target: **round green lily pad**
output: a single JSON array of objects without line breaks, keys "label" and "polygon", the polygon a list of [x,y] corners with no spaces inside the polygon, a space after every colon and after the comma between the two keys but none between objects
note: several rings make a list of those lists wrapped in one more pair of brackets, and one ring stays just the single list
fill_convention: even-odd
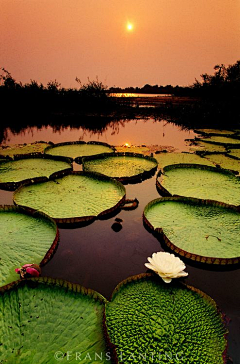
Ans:
[{"label": "round green lily pad", "polygon": [[[237,172],[240,173],[240,160],[235,159],[225,154],[219,153],[213,153],[211,154],[205,155],[204,159],[205,158],[213,164],[222,168],[232,170]],[[240,153],[240,148],[239,151]]]},{"label": "round green lily pad", "polygon": [[231,148],[230,152],[228,154],[232,157],[237,158],[235,159],[240,159],[240,149],[237,149]]},{"label": "round green lily pad", "polygon": [[222,153],[226,152],[226,149],[224,145],[221,145],[208,142],[204,142],[201,138],[197,141],[191,142],[190,151],[193,151],[197,153],[208,152],[212,152],[212,153],[216,152],[220,152]]},{"label": "round green lily pad", "polygon": [[114,345],[117,353],[119,363],[143,363],[170,364],[175,363],[224,364],[224,356],[226,348],[226,341],[225,337],[226,331],[223,321],[214,301],[208,296],[195,288],[178,283],[164,284],[159,277],[149,274],[143,274],[138,276],[131,277],[123,282],[115,289],[111,302],[106,304],[106,321],[107,329],[110,340]]},{"label": "round green lily pad", "polygon": [[52,254],[56,246],[58,239],[58,230],[55,222],[51,219],[39,213],[32,215],[23,211],[23,210],[13,206],[0,206],[0,233],[1,237],[0,242],[0,258],[0,286],[5,285],[15,280],[19,279],[19,274],[15,273],[15,268],[19,268],[25,264],[45,264]]},{"label": "round green lily pad", "polygon": [[36,143],[24,144],[20,144],[3,147],[5,146],[1,146],[0,149],[0,155],[2,156],[6,156],[13,157],[17,155],[24,155],[39,154],[43,153],[45,148],[49,146],[50,144],[46,142],[34,142]]},{"label": "round green lily pad", "polygon": [[17,188],[22,182],[32,179],[37,179],[41,178],[46,179],[51,175],[57,172],[65,172],[68,170],[72,170],[72,166],[69,160],[64,161],[56,160],[51,157],[47,158],[44,156],[38,156],[36,157],[22,158],[15,160],[7,161],[0,163],[0,188],[13,190]]},{"label": "round green lily pad", "polygon": [[210,199],[234,205],[240,205],[240,178],[230,171],[214,167],[194,164],[180,164],[178,165],[171,165],[163,168],[163,174],[157,176],[157,188],[160,194],[164,196],[179,195],[181,196],[192,197],[203,199]]},{"label": "round green lily pad", "polygon": [[[97,172],[101,172],[110,177],[115,178],[122,181],[130,181],[131,179],[144,178],[150,175],[156,171],[157,167],[157,163],[156,159],[139,154],[127,153],[114,153],[101,155],[83,158],[83,170],[86,171]],[[75,161],[78,162],[78,160]]]},{"label": "round green lily pad", "polygon": [[53,218],[60,223],[72,223],[90,221],[101,215],[111,212],[119,207],[124,201],[126,192],[124,186],[119,182],[104,175],[95,173],[81,172],[73,172],[63,177],[47,181],[47,182],[31,184],[20,187],[14,194],[14,203],[21,206],[37,210],[42,211]]},{"label": "round green lily pad", "polygon": [[105,143],[95,142],[88,142],[88,143],[80,141],[81,142],[71,142],[61,143],[50,146],[45,149],[45,154],[51,155],[68,157],[73,159],[73,160],[78,157],[80,157],[99,154],[104,153],[112,153],[115,149],[109,145]]},{"label": "round green lily pad", "polygon": [[238,208],[222,203],[197,199],[180,197],[167,197],[151,201],[145,208],[143,217],[145,223],[153,232],[162,236],[167,246],[179,254],[193,260],[205,263],[214,264],[235,264],[240,262],[240,213]]},{"label": "round green lily pad", "polygon": [[229,130],[212,129],[195,129],[194,131],[197,133],[203,134],[216,135],[231,135],[236,133],[235,131]]},{"label": "round green lily pad", "polygon": [[171,153],[160,153],[156,155],[155,156],[160,168],[162,168],[168,165],[177,164],[185,164],[183,163],[192,164],[204,164],[212,166],[214,165],[211,161],[193,153],[177,153],[173,152]]},{"label": "round green lily pad", "polygon": [[84,288],[76,284],[72,284],[65,281],[42,277],[42,278],[19,281],[0,291],[0,309],[1,313],[0,322],[1,339],[0,352],[0,363],[7,363],[30,364],[34,363],[41,364],[62,362],[67,363],[101,364],[109,363],[104,337],[102,324],[105,299],[98,293]]},{"label": "round green lily pad", "polygon": [[231,137],[219,136],[212,136],[208,138],[204,138],[203,140],[206,144],[208,142],[210,143],[222,145],[239,145],[240,148],[240,139],[235,138]]}]

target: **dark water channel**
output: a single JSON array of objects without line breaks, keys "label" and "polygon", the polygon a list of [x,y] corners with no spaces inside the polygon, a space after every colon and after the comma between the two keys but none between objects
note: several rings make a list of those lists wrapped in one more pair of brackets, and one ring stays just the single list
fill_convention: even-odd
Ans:
[{"label": "dark water channel", "polygon": [[[157,192],[155,184],[155,176],[140,183],[126,185],[127,198],[137,198],[139,202],[138,209],[131,211],[120,211],[117,215],[105,220],[98,220],[83,228],[76,228],[60,229],[60,239],[58,247],[54,256],[42,269],[42,275],[65,279],[95,290],[109,299],[115,286],[123,280],[132,275],[147,272],[144,264],[152,253],[163,250],[163,248],[158,240],[144,228],[142,220],[142,212],[147,203],[155,198],[160,197]],[[74,129],[66,128],[55,134],[50,127],[40,129],[34,128],[27,130],[23,133],[14,135],[9,130],[5,144],[26,143],[40,140],[57,142],[75,140],[96,140],[115,145],[121,145],[127,142],[136,145],[156,145],[175,148],[179,151],[188,151],[184,139],[194,137],[193,131],[185,131],[172,124],[168,124],[164,121],[159,122],[138,120],[118,126],[117,131],[110,128],[103,134],[92,134],[81,129]],[[234,364],[240,364],[240,291],[239,287],[240,277],[240,266],[219,270],[214,270],[208,267],[195,265],[185,261],[187,266],[186,270],[189,274],[185,282],[203,291],[211,296],[230,320],[228,327],[229,331],[228,340],[228,353]],[[0,198],[1,204],[12,204],[12,192],[0,191]],[[115,232],[112,227],[116,217],[123,219],[122,228],[119,232]]]}]

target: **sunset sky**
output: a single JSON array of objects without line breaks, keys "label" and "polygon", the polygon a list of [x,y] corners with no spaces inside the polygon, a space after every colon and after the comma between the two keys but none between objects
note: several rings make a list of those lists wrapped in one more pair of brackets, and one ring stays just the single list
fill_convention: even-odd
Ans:
[{"label": "sunset sky", "polygon": [[193,83],[195,78],[200,79],[201,73],[213,73],[214,65],[222,63],[226,65],[235,63],[240,57],[240,0],[74,0],[0,0],[0,66],[8,70],[16,80],[25,83],[35,80],[46,85],[48,81],[56,79],[64,87],[79,87],[74,78],[78,77],[83,83],[87,82],[88,77],[92,80],[97,78],[109,87],[114,86],[126,87],[130,86],[141,87],[148,83],[162,85],[170,84],[187,86]]}]

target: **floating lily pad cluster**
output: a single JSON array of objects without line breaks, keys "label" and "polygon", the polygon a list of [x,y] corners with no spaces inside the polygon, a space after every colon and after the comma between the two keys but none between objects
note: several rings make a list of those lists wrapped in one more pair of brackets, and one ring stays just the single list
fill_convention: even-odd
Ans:
[{"label": "floating lily pad cluster", "polygon": [[216,144],[211,143],[207,142],[204,142],[204,139],[199,139],[193,141],[191,140],[189,141],[190,145],[190,150],[193,152],[201,154],[210,153],[214,153],[218,152],[221,153],[225,153],[227,149],[227,146]]},{"label": "floating lily pad cluster", "polygon": [[235,146],[239,145],[239,149],[240,147],[240,138],[238,137],[229,137],[225,136],[213,135],[213,136],[206,138],[203,139],[204,142],[207,143],[217,144],[225,146],[225,145],[230,146]]},{"label": "floating lily pad cluster", "polygon": [[[217,134],[215,130],[200,130],[204,138],[194,140],[194,143],[204,143],[209,149],[205,148],[205,152],[199,156],[192,157],[187,154],[178,156],[173,154],[173,159],[169,154],[161,160],[161,154],[159,158],[159,163],[162,168],[157,175],[156,185],[160,194],[169,198],[151,201],[144,210],[144,223],[156,234],[161,236],[168,247],[183,256],[199,262],[214,264],[226,264],[239,263],[240,251],[238,250],[240,229],[239,217],[240,195],[240,181],[239,177],[240,165],[237,158],[240,142],[235,132],[223,131]],[[200,162],[200,160],[212,163],[215,167]],[[224,153],[220,153],[216,148],[223,148]],[[231,155],[230,147],[236,155]]]},{"label": "floating lily pad cluster", "polygon": [[[0,286],[8,284],[0,289],[0,330],[3,335],[0,344],[0,361],[14,363],[50,363],[56,361],[92,363],[175,363],[179,362],[225,364],[226,332],[222,317],[212,299],[196,289],[178,283],[164,284],[159,277],[148,274],[132,277],[120,284],[115,290],[110,302],[97,293],[77,285],[49,278],[29,279],[11,283],[18,278],[14,269],[28,263],[43,264],[50,258],[57,244],[58,234],[56,223],[88,223],[123,206],[126,193],[124,186],[118,181],[129,181],[150,176],[156,171],[158,162],[164,166],[162,180],[158,175],[157,182],[167,194],[187,194],[175,188],[197,181],[202,183],[200,191],[205,199],[205,193],[213,181],[214,185],[219,181],[219,195],[234,205],[240,204],[239,181],[233,173],[208,166],[199,166],[200,156],[183,154],[153,158],[131,153],[115,153],[113,148],[103,143],[74,142],[51,145],[45,149],[45,157],[39,160],[44,161],[66,157],[83,164],[83,172],[69,172],[70,161],[58,161],[58,169],[44,172],[45,179],[38,181],[33,175],[24,178],[21,170],[17,181],[14,173],[13,180],[1,183],[24,183],[14,193],[14,203],[20,207],[3,207],[0,211],[0,228],[6,236],[2,242],[3,253],[0,263]],[[239,239],[240,213],[236,207],[222,203],[183,197],[170,197],[155,200],[149,203],[144,210],[144,224],[155,233],[162,236],[166,244],[178,254],[200,262],[215,264],[240,263]],[[17,166],[17,160],[0,162],[0,178],[7,172],[11,174],[13,165]],[[30,167],[31,158],[23,158],[19,163],[32,173],[35,167]],[[169,157],[174,159],[171,166],[167,166]],[[66,169],[59,167],[60,163],[66,163]],[[206,159],[204,163],[210,165],[214,162]],[[192,197],[193,187],[189,192]]]},{"label": "floating lily pad cluster", "polygon": [[197,129],[193,130],[197,133],[199,133],[205,135],[231,135],[236,134],[236,131],[232,130],[228,130],[212,129]]},{"label": "floating lily pad cluster", "polygon": [[179,284],[166,285],[148,273],[138,276],[132,277],[121,283],[115,290],[111,301],[109,302],[96,292],[84,288],[79,285],[49,278],[36,278],[15,282],[0,289],[0,329],[2,333],[0,349],[0,360],[13,363],[52,363],[58,361],[92,363],[170,363],[177,363],[180,359],[187,363],[200,363],[223,364],[226,347],[226,329],[221,315],[212,299],[194,288]]},{"label": "floating lily pad cluster", "polygon": [[240,149],[236,148],[238,149],[232,148],[231,149],[228,154],[232,157],[237,158],[235,159],[240,159]]},{"label": "floating lily pad cluster", "polygon": [[202,129],[194,131],[202,135],[201,139],[198,137],[193,140],[192,139],[188,140],[191,144],[191,150],[200,153],[215,153],[217,152],[222,153],[229,152],[229,148],[240,148],[240,138],[239,134],[235,131],[220,130],[210,129]]}]

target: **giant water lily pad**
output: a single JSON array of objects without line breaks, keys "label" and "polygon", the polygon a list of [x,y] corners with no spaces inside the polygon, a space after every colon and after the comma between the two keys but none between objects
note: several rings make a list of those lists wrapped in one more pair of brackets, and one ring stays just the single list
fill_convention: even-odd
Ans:
[{"label": "giant water lily pad", "polygon": [[197,133],[203,134],[216,135],[232,135],[236,133],[236,131],[229,130],[213,129],[195,129],[194,131]]},{"label": "giant water lily pad", "polygon": [[144,208],[144,221],[151,230],[157,234],[159,234],[163,237],[166,244],[177,253],[193,260],[211,264],[235,264],[240,262],[240,212],[236,207],[213,201],[206,201],[197,199],[177,197],[165,197],[165,198],[153,200]]},{"label": "giant water lily pad", "polygon": [[213,153],[205,156],[205,158],[217,166],[219,166],[222,168],[232,170],[237,172],[240,173],[240,160],[237,160],[225,154],[219,153]]},{"label": "giant water lily pad", "polygon": [[44,264],[51,256],[56,246],[58,239],[58,230],[55,222],[51,219],[39,213],[34,214],[34,216],[30,215],[16,207],[12,206],[0,206],[0,236],[1,234],[0,245],[1,256],[0,265],[0,286],[1,286],[18,279],[19,275],[15,272],[15,268],[18,268],[27,263]]},{"label": "giant water lily pad", "polygon": [[235,138],[231,137],[219,136],[212,136],[208,138],[204,138],[203,140],[206,144],[208,142],[210,143],[222,145],[239,145],[239,149],[240,147],[240,139]]},{"label": "giant water lily pad", "polygon": [[237,158],[235,159],[240,159],[240,149],[237,149],[231,148],[230,152],[228,154],[232,157]]},{"label": "giant water lily pad", "polygon": [[171,165],[163,168],[163,174],[158,175],[157,180],[157,188],[161,195],[165,196],[176,195],[221,201],[229,204],[238,205],[240,204],[240,180],[233,172],[213,167],[194,164],[181,164],[177,165]]},{"label": "giant water lily pad", "polygon": [[195,164],[204,164],[213,166],[214,164],[210,161],[198,155],[191,153],[184,153],[186,152],[180,153],[167,153],[163,152],[165,153],[160,153],[155,156],[155,157],[159,164],[159,167],[162,168],[168,165],[177,164],[181,164],[185,163],[190,164],[188,163]]},{"label": "giant water lily pad", "polygon": [[71,158],[74,160],[76,157],[80,157],[99,154],[104,153],[112,153],[115,149],[109,145],[105,143],[95,142],[65,142],[67,143],[62,143],[56,144],[46,148],[45,151],[46,154],[58,156],[63,156]]},{"label": "giant water lily pad", "polygon": [[149,274],[143,274],[128,279],[123,282],[115,289],[111,302],[106,304],[106,321],[108,334],[116,349],[119,363],[152,363],[167,364],[176,363],[221,364],[225,363],[224,357],[226,346],[226,341],[225,337],[226,331],[224,324],[214,301],[208,296],[195,288],[178,283],[165,284],[156,276]]},{"label": "giant water lily pad", "polygon": [[197,140],[199,141],[190,141],[189,139],[190,145],[190,151],[193,151],[197,153],[211,152],[212,153],[219,152],[223,153],[226,152],[226,149],[224,145],[221,145],[208,142],[205,143],[202,139]]},{"label": "giant water lily pad", "polygon": [[87,157],[83,159],[83,170],[86,171],[97,172],[101,172],[110,177],[116,178],[123,181],[140,178],[144,178],[149,176],[156,171],[157,167],[157,161],[153,158],[141,155],[142,154],[122,153],[115,153],[113,154],[101,155],[94,157]]},{"label": "giant water lily pad", "polygon": [[105,214],[112,211],[121,205],[125,198],[125,188],[121,183],[106,176],[100,174],[84,172],[73,172],[63,177],[52,180],[47,182],[31,184],[20,187],[14,194],[14,202],[19,205],[33,209],[42,211],[53,218],[60,223],[70,222],[73,223],[94,220],[97,216]]},{"label": "giant water lily pad", "polygon": [[105,299],[97,293],[86,289],[78,285],[59,280],[54,280],[47,277],[18,282],[3,289],[0,295],[0,310],[2,314],[0,320],[1,343],[0,348],[0,363],[29,364],[36,363],[40,364],[60,362],[65,363],[81,363],[88,364],[93,363],[97,364],[108,363],[102,325]]},{"label": "giant water lily pad", "polygon": [[17,188],[22,182],[31,179],[38,179],[44,177],[47,179],[49,176],[57,172],[63,172],[67,170],[72,170],[72,166],[69,160],[64,161],[56,160],[50,157],[48,158],[37,156],[39,157],[22,158],[15,160],[7,161],[0,163],[0,188],[13,190]]},{"label": "giant water lily pad", "polygon": [[34,142],[36,143],[26,144],[19,144],[8,146],[5,147],[5,146],[0,147],[0,155],[2,156],[6,156],[13,157],[17,155],[39,154],[43,153],[44,149],[50,145],[49,143],[45,142]]}]

